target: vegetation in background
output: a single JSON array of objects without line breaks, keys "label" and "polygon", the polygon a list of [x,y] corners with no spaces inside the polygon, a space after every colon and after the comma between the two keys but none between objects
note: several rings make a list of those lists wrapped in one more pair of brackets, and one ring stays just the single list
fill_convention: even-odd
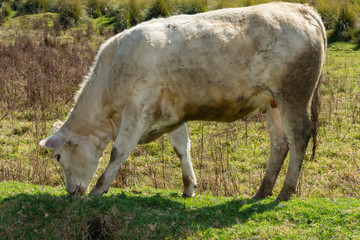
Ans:
[{"label": "vegetation in background", "polygon": [[[18,15],[48,12],[58,13],[60,20],[64,27],[73,26],[82,22],[87,21],[87,18],[95,18],[106,17],[113,20],[113,27],[115,33],[131,27],[143,21],[158,17],[163,17],[175,14],[194,14],[211,10],[228,7],[240,7],[254,5],[270,1],[268,0],[230,0],[226,1],[222,0],[154,0],[150,1],[140,0],[111,0],[109,1],[101,0],[5,0],[2,5],[4,17],[8,16],[11,10],[16,11]],[[313,1],[307,0],[295,0],[295,2],[306,3],[313,5],[321,15],[325,25],[328,30],[333,30],[333,40],[349,41],[359,37],[359,26],[357,23],[358,16],[360,12],[360,0],[317,0]]]},{"label": "vegetation in background", "polygon": [[354,8],[347,3],[343,5],[344,6],[340,9],[340,13],[336,22],[335,28],[331,36],[330,35],[331,40],[340,41],[349,41],[354,39],[357,30],[355,29],[356,27],[358,15]]}]

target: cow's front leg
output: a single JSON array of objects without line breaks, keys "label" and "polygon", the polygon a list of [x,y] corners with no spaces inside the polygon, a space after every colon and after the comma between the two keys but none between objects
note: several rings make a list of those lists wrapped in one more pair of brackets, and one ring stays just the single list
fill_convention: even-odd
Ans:
[{"label": "cow's front leg", "polygon": [[268,196],[271,196],[273,192],[273,188],[277,178],[285,159],[289,149],[287,139],[282,127],[281,117],[280,115],[279,108],[273,108],[269,106],[267,110],[267,123],[271,141],[271,148],[270,155],[266,171],[260,187],[256,193],[253,198],[256,199],[262,199]]},{"label": "cow's front leg", "polygon": [[184,187],[183,197],[191,197],[195,196],[194,192],[194,188],[195,188],[197,184],[195,175],[193,169],[190,153],[190,141],[187,127],[186,123],[174,131],[168,134],[173,147],[181,162],[182,172],[182,176]]},{"label": "cow's front leg", "polygon": [[96,185],[90,194],[97,195],[101,195],[107,192],[115,176],[123,161],[127,159],[134,148],[135,148],[144,132],[144,125],[142,121],[134,121],[139,118],[123,117],[118,135],[114,143],[111,153],[110,161],[106,169],[102,175],[99,179]]}]

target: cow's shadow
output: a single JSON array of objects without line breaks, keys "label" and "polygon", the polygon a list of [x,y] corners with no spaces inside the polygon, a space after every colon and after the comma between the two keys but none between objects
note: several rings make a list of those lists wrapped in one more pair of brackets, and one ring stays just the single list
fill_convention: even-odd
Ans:
[{"label": "cow's shadow", "polygon": [[[22,221],[11,215],[18,215],[20,209],[23,217],[33,219],[28,223],[37,228],[45,228],[50,225],[60,227],[60,231],[56,233],[61,235],[61,229],[73,229],[74,233],[69,234],[77,237],[86,236],[91,239],[130,238],[138,238],[142,239],[153,238],[179,238],[193,235],[213,228],[222,229],[228,228],[236,224],[245,224],[253,215],[269,211],[279,204],[272,199],[267,199],[263,201],[258,201],[250,199],[234,199],[225,201],[209,197],[203,201],[198,199],[182,199],[178,193],[170,193],[166,195],[157,194],[148,196],[143,194],[135,195],[127,195],[123,193],[102,197],[73,197],[65,195],[59,196],[54,196],[50,194],[40,194],[36,195],[26,194],[19,194],[5,199],[1,202],[0,209],[6,209],[6,213],[1,213],[4,217],[8,216],[9,221]],[[20,238],[33,233],[23,231],[30,228],[25,226],[26,222],[13,230],[24,235],[19,235]],[[81,226],[74,230],[73,224]],[[44,233],[48,230],[41,229]],[[45,216],[49,221],[44,220]]]}]

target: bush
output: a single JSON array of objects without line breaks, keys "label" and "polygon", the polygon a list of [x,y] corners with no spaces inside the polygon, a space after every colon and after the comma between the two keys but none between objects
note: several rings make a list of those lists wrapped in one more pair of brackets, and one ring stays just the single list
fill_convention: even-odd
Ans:
[{"label": "bush", "polygon": [[128,27],[131,27],[136,25],[141,22],[142,22],[143,18],[142,19],[141,8],[139,2],[136,0],[130,0],[123,10],[124,10],[124,14]]},{"label": "bush", "polygon": [[184,1],[181,5],[180,3],[180,13],[187,14],[193,14],[205,12],[208,10],[208,1],[206,0],[186,0],[188,1]]},{"label": "bush", "polygon": [[104,0],[87,0],[86,5],[88,15],[94,18],[97,18],[103,15],[106,15],[109,8],[108,3],[108,1]]},{"label": "bush", "polygon": [[355,36],[355,29],[357,21],[357,14],[353,6],[348,3],[347,3],[345,4],[344,4],[341,10],[335,26],[335,28],[330,38],[336,41],[348,41],[352,40]]},{"label": "bush", "polygon": [[11,14],[11,7],[9,3],[8,2],[4,2],[6,3],[3,3],[1,10],[2,8],[2,16],[0,16],[0,18],[5,18]]},{"label": "bush", "polygon": [[170,15],[170,6],[168,0],[156,0],[149,9],[146,17],[145,20],[150,20],[154,18],[165,17]]},{"label": "bush", "polygon": [[339,5],[336,1],[319,0],[316,4],[315,6],[317,11],[318,11],[321,16],[326,29],[334,29],[335,27],[338,16],[338,10],[340,6]]},{"label": "bush", "polygon": [[11,2],[11,8],[18,12],[20,14],[32,14],[46,11],[48,6],[48,1],[50,0],[13,0],[13,1],[9,1],[9,3]]},{"label": "bush", "polygon": [[114,26],[114,32],[117,33],[134,26],[140,23],[144,20],[141,9],[140,3],[136,0],[130,0],[124,5],[118,6],[118,10],[115,10],[115,15],[113,12],[115,25]]},{"label": "bush", "polygon": [[78,23],[83,19],[85,15],[85,11],[84,11],[82,6],[81,1],[75,0],[66,0],[62,1],[58,0],[58,10],[60,14],[60,18],[59,19],[61,23],[64,27],[69,27],[73,26]]}]

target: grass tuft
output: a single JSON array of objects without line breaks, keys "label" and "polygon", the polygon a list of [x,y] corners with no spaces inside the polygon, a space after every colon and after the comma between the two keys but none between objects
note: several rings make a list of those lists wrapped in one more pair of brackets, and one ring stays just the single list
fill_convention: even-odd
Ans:
[{"label": "grass tuft", "polygon": [[58,7],[59,7],[60,17],[59,19],[62,25],[66,27],[70,27],[74,26],[82,20],[85,16],[85,12],[81,3],[81,1],[75,0],[63,0],[65,1],[60,1]]},{"label": "grass tuft", "polygon": [[180,5],[179,8],[180,13],[185,14],[193,14],[205,12],[208,10],[208,1],[206,0],[183,0]]},{"label": "grass tuft", "polygon": [[147,17],[146,15],[145,20],[150,20],[154,18],[164,17],[169,16],[171,11],[169,1],[167,0],[155,0],[151,6],[148,10]]},{"label": "grass tuft", "polygon": [[355,29],[357,22],[357,13],[354,9],[349,3],[345,3],[342,7],[333,32],[331,36],[330,35],[330,39],[337,41],[349,41],[354,39],[355,37],[356,30]]}]

